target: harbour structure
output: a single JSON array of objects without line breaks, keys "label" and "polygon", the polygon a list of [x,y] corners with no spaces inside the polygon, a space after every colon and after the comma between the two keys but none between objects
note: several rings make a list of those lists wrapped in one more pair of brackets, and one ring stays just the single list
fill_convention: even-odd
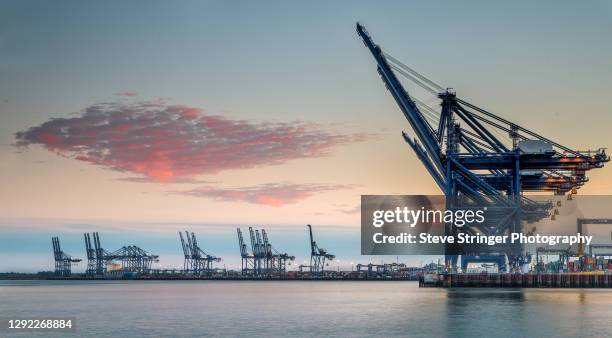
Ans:
[{"label": "harbour structure", "polygon": [[[117,250],[111,252],[104,249],[101,244],[98,233],[94,232],[91,236],[89,233],[84,234],[85,244],[88,261],[88,267],[85,275],[94,276],[102,276],[109,273],[117,274],[124,273],[141,273],[145,274],[150,272],[152,268],[152,264],[159,261],[159,256],[148,253],[147,251],[137,246],[133,245],[124,246]],[[91,241],[91,237],[93,237],[93,247]]]},{"label": "harbour structure", "polygon": [[509,273],[501,274],[459,274],[446,273],[429,277],[427,274],[419,279],[419,287],[438,287],[453,288],[464,287],[523,288],[612,288],[612,274],[576,273],[551,273],[529,274],[513,274]]},{"label": "harbour structure", "polygon": [[310,256],[310,265],[300,265],[299,269],[301,272],[306,271],[310,271],[314,275],[319,275],[324,274],[325,266],[330,264],[328,262],[334,259],[335,255],[331,254],[325,249],[319,247],[314,239],[311,225],[307,224],[309,232],[310,244],[311,251]]},{"label": "harbour structure", "polygon": [[[153,269],[152,264],[158,261],[158,256],[150,254],[136,246],[125,246],[118,250],[111,252],[102,247],[98,232],[84,234],[88,266],[86,273],[80,277],[71,273],[71,266],[80,261],[71,257],[62,251],[57,236],[52,239],[56,265],[55,278],[126,278],[149,279],[251,279],[314,280],[415,280],[421,277],[422,286],[442,286],[459,287],[463,286],[524,287],[611,287],[610,276],[612,276],[612,253],[598,251],[607,248],[612,248],[611,244],[589,244],[585,249],[583,255],[578,254],[575,247],[560,248],[540,247],[535,250],[535,264],[521,273],[510,273],[489,268],[490,263],[482,262],[481,267],[487,266],[486,269],[472,267],[460,273],[445,271],[444,265],[432,263],[421,267],[409,267],[401,262],[373,264],[356,264],[356,270],[345,271],[337,270],[322,270],[318,275],[309,270],[287,271],[286,266],[295,258],[286,253],[280,253],[272,247],[265,229],[255,229],[250,226],[249,231],[251,241],[250,246],[244,242],[241,230],[237,229],[241,255],[243,259],[242,270],[236,271],[222,269],[222,273],[210,265],[206,267],[207,258],[204,252],[194,255],[192,249],[199,248],[195,234],[190,232],[180,233],[187,252],[188,259],[197,258],[201,263],[186,262],[187,269]],[[610,224],[610,219],[590,219],[579,219],[577,231],[587,232],[585,224]],[[314,239],[314,235],[310,237],[311,251],[321,255],[327,255],[324,262],[333,259],[327,250],[319,248]],[[548,261],[549,256],[559,256],[558,260]],[[208,261],[213,262],[219,261],[209,254]],[[313,229],[309,226],[309,236]],[[192,268],[194,263],[200,267]]]},{"label": "harbour structure", "polygon": [[237,232],[239,247],[241,258],[241,275],[249,275],[254,274],[255,270],[255,258],[252,252],[249,251],[247,245],[244,241],[244,238],[241,230],[238,226]]},{"label": "harbour structure", "polygon": [[276,250],[270,242],[267,233],[264,229],[253,229],[253,227],[249,227],[250,251],[244,241],[240,228],[237,228],[238,239],[241,256],[241,271],[242,275],[262,276],[281,276],[285,274],[287,265],[295,260],[295,256]]},{"label": "harbour structure", "polygon": [[[536,249],[536,260],[535,271],[538,273],[544,273],[548,270],[553,270],[557,272],[563,271],[563,268],[568,266],[571,257],[578,255],[574,251],[573,253],[570,247],[564,249],[560,248],[538,247]],[[548,266],[547,267],[543,259],[547,255],[558,255],[558,260]]]},{"label": "harbour structure", "polygon": [[149,253],[140,247],[133,245],[124,246],[105,257],[106,262],[114,262],[118,261],[120,265],[120,269],[116,272],[127,273],[149,273],[152,267],[152,264],[159,261],[158,256]]},{"label": "harbour structure", "polygon": [[55,275],[63,277],[71,277],[71,267],[81,261],[81,259],[73,258],[69,255],[62,251],[60,243],[59,237],[52,237],[52,243],[54,255],[55,267]]},{"label": "harbour structure", "polygon": [[102,274],[102,271],[97,269],[98,265],[97,257],[96,252],[94,248],[91,243],[91,237],[89,233],[85,233],[84,238],[86,250],[87,263],[86,274],[88,276],[94,276],[100,272],[99,274]]},{"label": "harbour structure", "polygon": [[184,273],[198,275],[210,275],[215,272],[214,263],[221,261],[221,258],[211,255],[207,253],[199,247],[196,236],[194,232],[185,231],[185,238],[179,230],[179,235],[184,255]]},{"label": "harbour structure", "polygon": [[[472,234],[499,235],[523,232],[523,222],[534,222],[550,216],[554,204],[550,201],[535,201],[523,193],[528,192],[550,192],[556,195],[575,194],[588,180],[586,172],[593,169],[601,168],[610,159],[603,148],[595,150],[573,150],[458,97],[454,90],[440,86],[382,50],[374,41],[363,26],[357,22],[356,31],[376,61],[378,73],[413,130],[415,138],[404,131],[401,135],[411,147],[445,196],[447,210],[466,210],[485,207],[489,209],[486,222],[466,225],[462,231]],[[475,245],[464,246],[445,245],[445,265],[449,271],[457,271],[457,261],[460,256],[464,272],[470,262],[497,264],[500,271],[518,271],[522,265],[529,262],[521,244],[509,244],[493,248]],[[417,85],[440,102],[439,108],[433,108],[409,93],[398,79],[399,75]],[[459,230],[448,222],[445,226],[445,235],[456,235]]]},{"label": "harbour structure", "polygon": [[[612,273],[612,243],[591,243],[587,246],[588,252],[585,248],[583,243],[579,242],[576,250],[571,246],[566,248],[546,247],[540,247],[536,248],[536,258],[535,273],[563,273],[582,272],[591,273],[595,272]],[[587,225],[612,225],[612,218],[577,218],[576,234],[588,235]],[[553,259],[549,260],[552,255]]]},{"label": "harbour structure", "polygon": [[[98,231],[91,234],[87,233],[84,234],[85,245],[88,262],[86,274],[90,276],[99,276],[103,275],[106,271],[106,261],[105,259],[110,253],[103,249],[100,243]],[[93,246],[92,243],[92,237],[93,239]]]},{"label": "harbour structure", "polygon": [[367,277],[372,278],[383,278],[387,276],[405,276],[408,272],[407,266],[403,263],[386,263],[376,264],[371,263],[367,264],[357,264],[356,269],[357,273],[361,273],[366,274]]},{"label": "harbour structure", "polygon": [[[612,225],[612,218],[577,218],[577,233],[585,234],[586,230],[586,225],[590,224],[595,225]],[[612,244],[591,244],[589,250],[589,255],[593,257],[593,250],[594,248],[597,255],[597,249],[612,249]],[[578,256],[583,256],[584,254],[583,243],[578,243]],[[602,256],[612,256],[612,254],[607,254],[599,254]]]}]

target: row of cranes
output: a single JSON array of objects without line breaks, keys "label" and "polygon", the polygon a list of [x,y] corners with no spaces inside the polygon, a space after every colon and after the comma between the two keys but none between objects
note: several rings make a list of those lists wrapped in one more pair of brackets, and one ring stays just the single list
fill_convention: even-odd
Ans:
[{"label": "row of cranes", "polygon": [[[98,232],[84,234],[85,247],[87,260],[86,276],[91,277],[105,276],[109,274],[134,273],[146,274],[159,271],[152,269],[152,264],[159,261],[159,256],[151,254],[135,245],[125,246],[115,251],[108,251],[103,249]],[[287,271],[287,266],[292,264],[296,257],[276,250],[269,240],[266,230],[249,227],[250,247],[245,243],[241,229],[237,228],[238,239],[241,258],[241,274],[247,276],[283,276]],[[183,274],[191,276],[210,276],[219,271],[214,264],[222,261],[221,258],[209,254],[200,247],[195,232],[184,231],[178,233],[184,257]],[[300,272],[309,272],[314,275],[324,274],[325,266],[336,257],[323,248],[319,248],[314,239],[311,225],[307,225],[309,231],[311,252],[310,265],[300,265]],[[61,250],[58,237],[52,238],[56,271],[56,275],[66,277],[71,276],[71,267],[82,260],[73,258]]]},{"label": "row of cranes", "polygon": [[[96,277],[105,276],[109,274],[118,275],[126,273],[139,273],[146,274],[152,271],[153,263],[159,262],[159,256],[152,254],[137,246],[133,245],[124,246],[114,251],[108,251],[102,247],[98,232],[84,234],[85,249],[87,260],[87,267],[84,275],[91,277]],[[71,274],[71,267],[77,264],[82,259],[75,259],[61,250],[59,239],[58,237],[52,237],[53,248],[55,264],[55,275],[68,278]],[[195,245],[197,249],[197,244],[194,234],[193,238]]]},{"label": "row of cranes", "polygon": [[[159,261],[159,256],[151,254],[135,245],[124,246],[115,251],[107,251],[102,247],[98,232],[93,232],[93,234],[85,233],[84,238],[88,263],[86,273],[87,276],[100,276],[110,272],[125,273],[149,273],[152,268],[152,264]],[[93,237],[93,246],[90,238]]]},{"label": "row of cranes", "polygon": [[[574,194],[588,181],[586,171],[601,168],[610,160],[604,148],[584,151],[571,149],[464,100],[458,97],[454,90],[440,86],[382,50],[374,41],[363,26],[357,22],[356,30],[374,59],[381,79],[412,128],[415,137],[404,131],[402,135],[405,142],[410,146],[445,196],[447,210],[464,210],[488,207],[486,222],[467,225],[461,230],[449,224],[445,224],[445,235],[456,236],[460,230],[469,234],[500,235],[523,232],[523,223],[532,223],[551,216],[552,201],[534,201],[525,192],[550,192],[556,195]],[[458,256],[465,265],[473,259],[481,260],[485,257],[504,268],[506,257],[510,263],[509,271],[514,271],[525,262],[526,257],[521,244],[511,244],[506,247],[496,246],[493,250],[487,246],[471,245],[467,246],[447,245],[445,249],[448,270],[456,271]],[[424,103],[432,101],[417,98],[412,88],[410,94],[399,78],[400,76],[415,85],[433,101],[440,102],[437,108]]]},{"label": "row of cranes", "polygon": [[217,270],[213,266],[215,262],[220,262],[221,258],[214,256],[208,254],[199,247],[195,233],[187,231],[185,231],[185,239],[180,231],[179,235],[184,255],[184,272],[196,275],[210,275]]},{"label": "row of cranes", "polygon": [[241,229],[237,227],[237,232],[241,257],[241,270],[243,275],[267,276],[268,275],[281,275],[286,273],[286,266],[295,260],[295,256],[292,256],[286,253],[282,253],[276,250],[269,241],[268,236],[265,229],[254,229],[249,226],[249,231],[251,250],[249,251],[243,237]]},{"label": "row of cranes", "polygon": [[[265,229],[260,230],[249,227],[250,245],[250,250],[244,240],[241,229],[237,227],[237,234],[241,258],[241,275],[266,276],[281,276],[286,273],[286,266],[295,260],[295,256],[279,252],[270,243]],[[299,265],[300,272],[308,272],[314,275],[320,275],[324,273],[325,267],[328,262],[334,259],[335,255],[331,254],[324,249],[318,247],[313,237],[312,230],[312,226],[308,223],[311,250],[310,265]]]}]

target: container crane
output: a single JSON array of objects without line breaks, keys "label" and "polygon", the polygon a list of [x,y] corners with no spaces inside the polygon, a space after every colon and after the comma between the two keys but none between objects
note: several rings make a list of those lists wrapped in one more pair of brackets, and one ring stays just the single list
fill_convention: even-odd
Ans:
[{"label": "container crane", "polygon": [[60,242],[58,237],[52,237],[52,243],[54,255],[55,267],[55,275],[63,277],[71,277],[71,267],[81,261],[81,259],[72,258],[72,257],[61,250]]},{"label": "container crane", "polygon": [[241,272],[243,276],[249,274],[254,273],[255,269],[254,254],[249,253],[247,248],[247,244],[244,243],[244,239],[240,228],[237,228],[237,233],[238,239],[241,258]]},{"label": "container crane", "polygon": [[[537,202],[527,197],[523,192],[546,191],[559,195],[574,193],[589,180],[585,175],[588,170],[600,168],[610,159],[604,148],[584,151],[574,150],[555,142],[458,97],[455,91],[437,84],[383,51],[372,39],[364,27],[357,22],[356,30],[377,63],[377,68],[382,80],[412,128],[415,137],[404,131],[402,135],[445,196],[447,210],[465,209],[488,206],[489,212],[486,223],[467,225],[461,230],[470,234],[501,235],[522,231],[523,222],[535,222],[548,216],[553,206],[551,201]],[[515,245],[497,246],[494,252],[485,246],[472,245],[468,246],[446,245],[446,267],[454,271],[460,254],[464,271],[471,258],[477,258],[480,263],[487,257],[504,269],[506,255],[512,267],[516,269],[524,262],[521,245]],[[440,100],[439,110],[433,108],[408,93],[398,78],[398,74],[420,87]],[[445,224],[445,235],[456,235],[459,230],[449,224]]]},{"label": "container crane", "polygon": [[[98,232],[93,232],[92,236],[88,233],[84,235],[88,264],[87,275],[103,275],[107,272],[107,266],[116,261],[120,261],[120,272],[126,272],[149,273],[151,270],[152,264],[159,261],[159,256],[151,254],[135,245],[124,246],[117,250],[112,252],[106,250],[102,248]],[[93,247],[90,238],[93,237]]]},{"label": "container crane", "polygon": [[257,230],[253,229],[253,227],[249,227],[249,234],[251,245],[251,252],[248,251],[248,248],[244,241],[240,228],[237,228],[239,246],[242,260],[241,267],[243,275],[264,276],[279,276],[286,273],[286,267],[290,262],[295,260],[295,256],[292,256],[287,253],[283,253],[276,250],[269,240],[268,235],[265,229]]},{"label": "container crane", "polygon": [[307,224],[309,231],[311,251],[310,267],[312,274],[320,274],[324,273],[324,269],[325,267],[326,261],[330,261],[334,259],[335,255],[328,253],[324,248],[319,248],[313,237],[312,226],[309,224]]},{"label": "container crane", "polygon": [[96,251],[92,245],[91,240],[90,234],[85,232],[84,237],[84,238],[86,249],[87,264],[86,273],[87,276],[93,276],[95,275],[97,270],[96,267],[97,267],[96,260]]},{"label": "container crane", "polygon": [[222,258],[210,255],[199,247],[195,233],[187,231],[185,231],[185,237],[188,239],[185,241],[181,232],[179,232],[179,235],[185,259],[184,264],[184,271],[188,273],[190,272],[196,275],[201,275],[203,274],[208,275],[212,274],[215,270],[213,266],[215,262],[220,262]]}]

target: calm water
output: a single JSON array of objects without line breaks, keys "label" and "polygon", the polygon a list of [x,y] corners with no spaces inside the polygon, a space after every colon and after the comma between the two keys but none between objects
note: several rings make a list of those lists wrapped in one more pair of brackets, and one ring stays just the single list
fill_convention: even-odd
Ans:
[{"label": "calm water", "polygon": [[[339,282],[141,281],[68,282],[62,281],[0,281],[0,316],[35,316],[76,317],[78,329],[74,336],[160,337],[175,336],[254,336],[269,337],[292,336],[373,336],[386,337],[401,336],[424,337],[516,337],[529,336],[606,337],[612,330],[612,291],[567,289],[497,290],[476,289],[468,290],[419,289],[415,282]],[[51,336],[47,331],[29,336]],[[5,330],[0,337],[8,336]],[[57,336],[68,336],[63,332]]]}]

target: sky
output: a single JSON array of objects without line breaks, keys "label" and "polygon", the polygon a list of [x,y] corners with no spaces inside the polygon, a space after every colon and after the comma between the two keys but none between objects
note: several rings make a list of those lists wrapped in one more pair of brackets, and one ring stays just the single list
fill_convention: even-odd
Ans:
[{"label": "sky", "polygon": [[[50,236],[59,234],[66,252],[83,257],[82,232],[99,230],[111,249],[134,243],[167,257],[164,265],[180,264],[177,229],[195,230],[212,253],[225,256],[228,267],[238,264],[235,227],[266,226],[277,247],[304,259],[308,255],[305,223],[315,224],[321,246],[337,252],[342,264],[373,259],[359,256],[359,203],[361,194],[438,194],[437,187],[401,137],[401,131],[410,128],[380,80],[373,59],[354,31],[359,20],[383,49],[443,86],[454,88],[461,97],[572,148],[596,148],[610,146],[611,110],[607,101],[612,85],[612,5],[607,1],[577,2],[552,1],[524,2],[329,1],[300,2],[108,1],[95,3],[74,1],[1,1],[0,6],[0,252],[0,269],[43,269],[51,267]],[[609,167],[589,173],[591,181],[580,192],[586,194],[609,194],[612,190],[612,172]]]}]

